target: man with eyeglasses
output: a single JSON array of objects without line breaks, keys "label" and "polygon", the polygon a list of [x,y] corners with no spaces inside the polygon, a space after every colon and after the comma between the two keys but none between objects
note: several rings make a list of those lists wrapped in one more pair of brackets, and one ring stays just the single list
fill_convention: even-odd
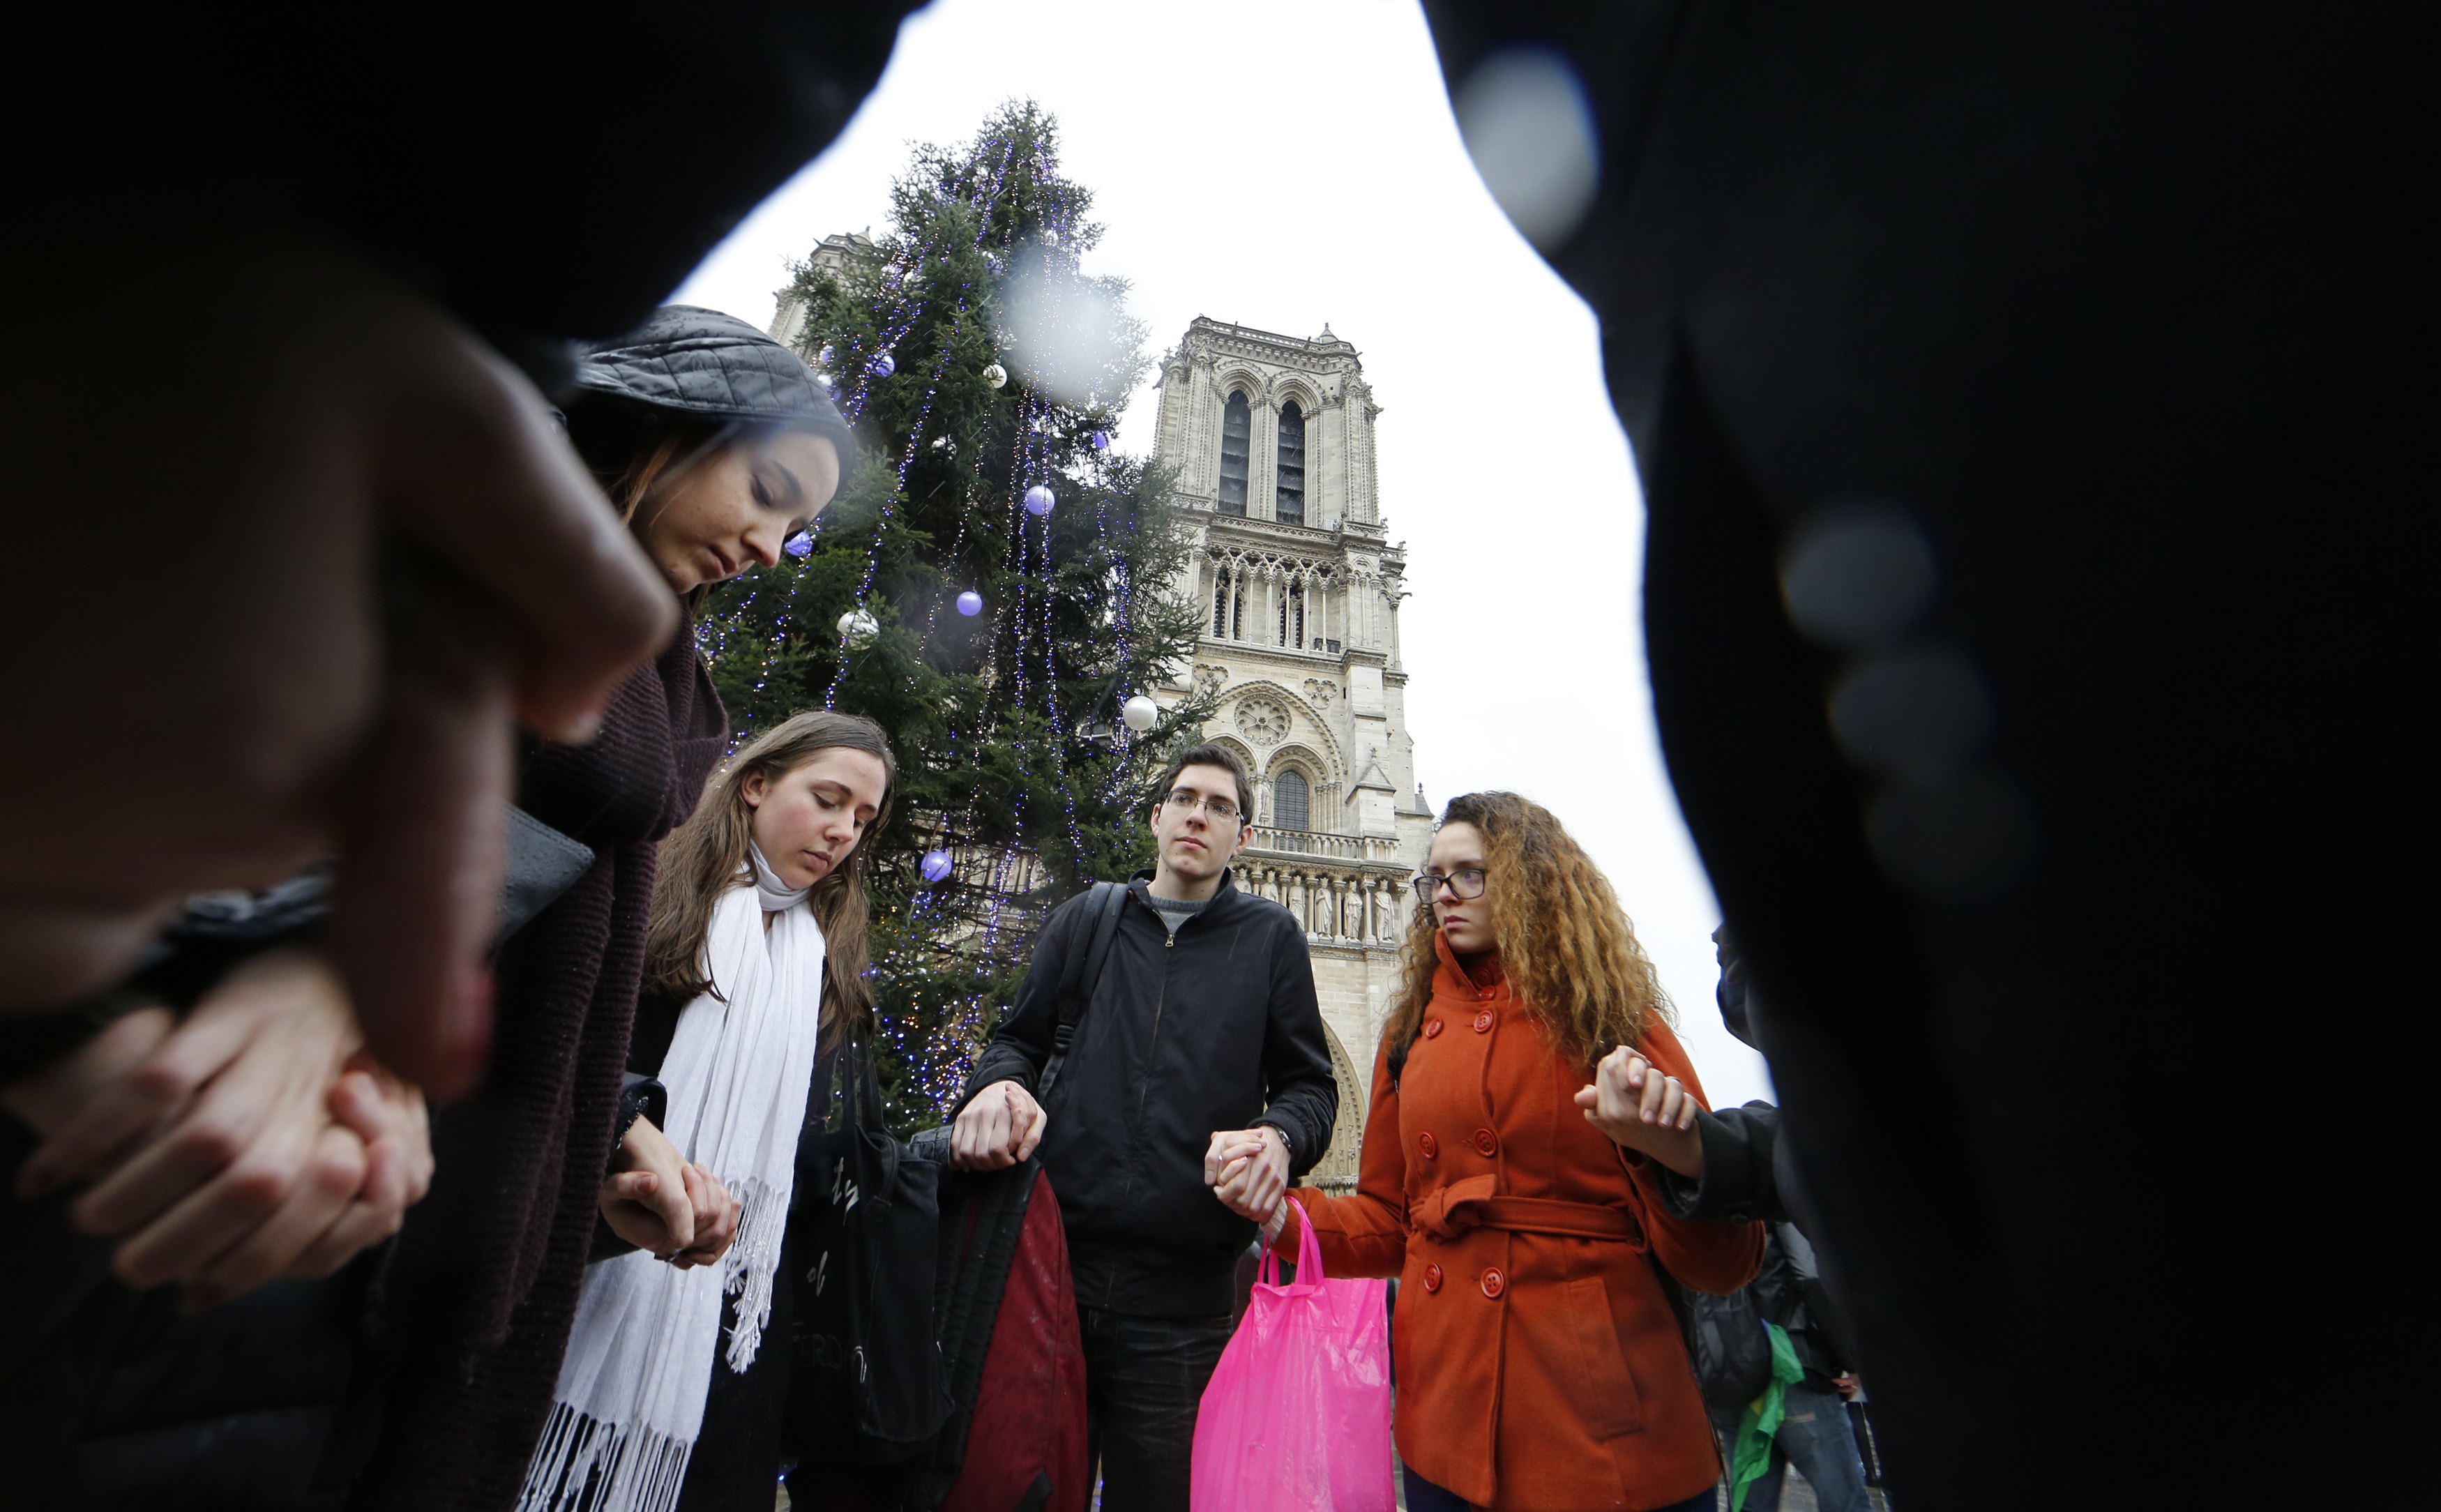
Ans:
[{"label": "man with eyeglasses", "polygon": [[[1311,1168],[1328,1146],[1339,1101],[1304,932],[1288,909],[1236,889],[1228,873],[1252,824],[1251,781],[1226,747],[1203,744],[1172,762],[1149,812],[1158,865],[1129,882],[1109,950],[1044,1110],[1033,1092],[1056,1039],[1063,969],[1095,932],[1090,896],[1066,904],[1048,920],[1005,1024],[977,1064],[952,1125],[951,1155],[962,1169],[1002,1169],[1039,1150],[1064,1217],[1087,1366],[1090,1435],[1102,1470],[1105,1512],[1186,1512],[1196,1406],[1232,1330],[1236,1260],[1257,1232],[1248,1214],[1269,1213],[1290,1181]],[[1207,1150],[1242,1140],[1262,1146],[1252,1186],[1233,1207],[1216,1200],[1203,1177]]]}]

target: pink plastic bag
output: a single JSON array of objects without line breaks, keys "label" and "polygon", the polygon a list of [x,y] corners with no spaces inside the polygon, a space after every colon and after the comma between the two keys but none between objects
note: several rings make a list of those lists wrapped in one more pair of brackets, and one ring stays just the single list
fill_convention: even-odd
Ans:
[{"label": "pink plastic bag", "polygon": [[1276,1254],[1267,1251],[1246,1312],[1202,1397],[1192,1450],[1192,1512],[1392,1512],[1391,1388],[1383,1280],[1326,1280],[1315,1240],[1300,1207],[1300,1250],[1294,1285],[1278,1286]]}]

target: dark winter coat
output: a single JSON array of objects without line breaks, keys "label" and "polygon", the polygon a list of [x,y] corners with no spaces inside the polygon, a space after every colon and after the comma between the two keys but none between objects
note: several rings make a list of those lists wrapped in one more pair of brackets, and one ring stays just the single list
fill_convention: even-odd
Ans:
[{"label": "dark winter coat", "polygon": [[[2404,187],[2430,178],[2423,60],[2394,9],[2130,0],[1967,10],[1940,5],[1426,0],[1453,91],[1501,47],[1529,45],[1585,81],[1600,183],[1548,256],[1599,317],[1605,377],[1640,472],[1643,639],[1661,752],[1712,890],[1748,953],[1786,1129],[1859,1337],[1900,1505],[2051,1508],[2088,1500],[2100,1463],[2122,1504],[2404,1504],[2431,1495],[2417,1443],[2432,1413],[2426,1325],[2379,1301],[2430,1262],[2415,1215],[2428,1189],[2429,1010],[2396,985],[2424,977],[2429,862],[2430,753],[2397,732],[2432,680],[2430,551],[2418,545],[2430,486],[2429,258]],[[2350,1150],[2269,1133],[2253,1087],[2344,1086]],[[2248,1213],[2247,1237],[2189,1264],[2199,1224]],[[2277,1415],[2232,1412],[2234,1383],[2266,1383]],[[2343,1022],[2361,1052],[2331,1055],[2323,1022]],[[2026,1382],[2075,1377],[2028,1412]],[[1629,668],[1595,696],[1641,697]]]},{"label": "dark winter coat", "polygon": [[600,737],[584,747],[539,744],[522,764],[517,801],[533,815],[597,851],[595,867],[510,940],[497,962],[495,1036],[490,1073],[481,1094],[435,1119],[436,1177],[431,1196],[410,1214],[376,1316],[383,1343],[403,1353],[379,1453],[356,1499],[360,1507],[485,1509],[511,1503],[548,1413],[592,1236],[639,993],[658,840],[692,812],[723,748],[727,720],[685,626],[659,658],[619,686]]},{"label": "dark winter coat", "polygon": [[[328,1281],[277,1281],[208,1313],[188,1315],[174,1287],[131,1290],[108,1272],[113,1243],[76,1233],[64,1218],[73,1190],[33,1202],[0,1200],[0,1294],[9,1308],[0,1341],[0,1506],[102,1512],[334,1512],[343,1504],[378,1417],[380,1371],[354,1347],[363,1292],[381,1256],[368,1253]],[[9,1183],[40,1141],[16,1120],[0,1113],[0,1183]]]},{"label": "dark winter coat", "polygon": [[[1202,1179],[1202,1161],[1213,1131],[1275,1125],[1289,1144],[1293,1178],[1311,1168],[1328,1146],[1339,1105],[1304,931],[1285,909],[1238,890],[1226,873],[1210,905],[1183,923],[1173,939],[1148,901],[1147,873],[1130,882],[1109,959],[1053,1091],[1040,1157],[1060,1198],[1079,1305],[1147,1316],[1215,1317],[1232,1312],[1235,1259],[1257,1231],[1220,1204]],[[1007,1019],[974,1069],[966,1096],[1004,1078],[1034,1088],[1054,1043],[1061,969],[1092,919],[1080,897],[1051,915]]]},{"label": "dark winter coat", "polygon": [[1703,1175],[1693,1179],[1665,1170],[1660,1180],[1665,1200],[1679,1216],[1719,1221],[1790,1221],[1801,1228],[1807,1225],[1792,1153],[1781,1137],[1781,1110],[1772,1104],[1756,1100],[1739,1107],[1716,1112],[1698,1110],[1695,1125],[1704,1154]]}]

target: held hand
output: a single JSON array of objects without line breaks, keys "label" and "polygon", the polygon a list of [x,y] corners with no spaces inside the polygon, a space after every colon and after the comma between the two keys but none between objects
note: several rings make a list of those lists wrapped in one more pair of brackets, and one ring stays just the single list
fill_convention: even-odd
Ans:
[{"label": "held hand", "polygon": [[[83,1179],[97,1183],[69,1209],[72,1221],[87,1232],[120,1239],[115,1269],[131,1287],[189,1282],[201,1305],[233,1296],[307,1257],[366,1185],[367,1158],[363,1140],[335,1121],[326,1101],[360,1038],[346,995],[327,963],[308,951],[276,951],[238,967],[145,1056],[95,1089],[28,1161],[20,1177],[20,1193],[31,1197]],[[129,1031],[116,1026],[91,1051]]]},{"label": "held hand", "polygon": [[[330,1193],[339,1197],[335,1215],[326,1193],[313,1188],[296,1195],[254,1234],[220,1257],[189,1287],[187,1303],[197,1309],[225,1303],[277,1276],[317,1278],[334,1273],[358,1253],[396,1233],[407,1211],[427,1192],[434,1166],[426,1110],[421,1091],[398,1081],[360,1050],[347,1061],[347,1071],[325,1095],[326,1111],[333,1121],[318,1142]],[[352,1189],[342,1192],[339,1173],[352,1167],[361,1174]]]},{"label": "held hand", "polygon": [[[1290,1161],[1286,1142],[1275,1127],[1261,1125],[1255,1129],[1216,1133],[1206,1158],[1207,1179],[1214,1179],[1216,1197],[1239,1216],[1262,1225],[1272,1219],[1287,1189]],[[1220,1157],[1215,1180],[1215,1155]]]},{"label": "held hand", "polygon": [[421,1090],[399,1081],[361,1051],[328,1097],[330,1111],[366,1147],[367,1174],[363,1189],[332,1229],[282,1273],[312,1278],[332,1273],[354,1254],[398,1232],[406,1212],[427,1193],[435,1168],[427,1109]]},{"label": "held hand", "polygon": [[687,1190],[694,1209],[696,1235],[693,1243],[669,1258],[681,1269],[716,1262],[731,1248],[736,1236],[742,1207],[718,1179],[702,1166],[691,1163],[686,1170]]},{"label": "held hand", "polygon": [[1644,1154],[1683,1176],[1700,1178],[1703,1167],[1701,1139],[1692,1126],[1700,1105],[1676,1078],[1663,1074],[1642,1056],[1622,1045],[1599,1063],[1595,1081],[1574,1095],[1587,1121],[1620,1146]]},{"label": "held hand", "polygon": [[690,1164],[649,1119],[638,1118],[622,1141],[618,1157],[619,1168],[603,1182],[598,1201],[605,1221],[619,1237],[665,1260],[673,1259],[696,1242],[696,1200],[688,1186]]},{"label": "held hand", "polygon": [[952,1125],[951,1149],[953,1168],[965,1170],[992,1170],[1007,1168],[1028,1158],[1040,1144],[1048,1119],[1042,1108],[1022,1085],[1012,1080],[994,1083],[983,1089],[960,1113]]},{"label": "held hand", "polygon": [[[95,1099],[146,1061],[177,1025],[176,1016],[167,1007],[150,1007],[123,1015],[74,1053],[28,1077],[0,1089],[0,1106],[47,1140],[92,1106]],[[45,1175],[30,1159],[20,1172],[17,1196],[28,1198],[58,1188],[68,1178]]]}]

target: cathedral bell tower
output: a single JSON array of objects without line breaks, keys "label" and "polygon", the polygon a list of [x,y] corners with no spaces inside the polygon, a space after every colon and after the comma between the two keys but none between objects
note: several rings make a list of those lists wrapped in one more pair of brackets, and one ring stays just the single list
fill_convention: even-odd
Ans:
[{"label": "cathedral bell tower", "polygon": [[1398,634],[1404,546],[1389,544],[1379,504],[1372,397],[1355,347],[1329,332],[1301,339],[1199,317],[1162,362],[1156,459],[1177,468],[1179,501],[1192,511],[1194,547],[1172,590],[1196,605],[1204,630],[1193,659],[1156,698],[1173,705],[1201,686],[1219,700],[1205,738],[1232,747],[1257,779],[1257,815],[1235,877],[1239,886],[1288,908],[1306,927],[1341,1089],[1340,1124],[1317,1181],[1350,1186],[1375,1048],[1397,990],[1398,952],[1414,908],[1409,884],[1428,852],[1433,816],[1415,779]]}]

